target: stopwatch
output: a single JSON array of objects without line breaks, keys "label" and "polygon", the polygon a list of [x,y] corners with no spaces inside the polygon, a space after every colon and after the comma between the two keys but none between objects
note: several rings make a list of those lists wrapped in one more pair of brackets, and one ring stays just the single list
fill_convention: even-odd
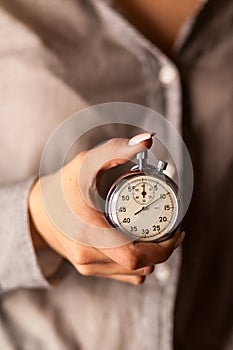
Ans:
[{"label": "stopwatch", "polygon": [[157,166],[153,166],[147,163],[148,154],[147,150],[137,154],[138,164],[132,168],[129,172],[120,177],[111,187],[107,195],[105,205],[105,214],[107,219],[111,225],[136,241],[151,242],[160,242],[167,239],[173,234],[179,223],[179,219],[181,210],[181,202],[178,193],[178,188],[175,182],[168,176],[164,173],[168,164],[162,160],[158,161]]}]

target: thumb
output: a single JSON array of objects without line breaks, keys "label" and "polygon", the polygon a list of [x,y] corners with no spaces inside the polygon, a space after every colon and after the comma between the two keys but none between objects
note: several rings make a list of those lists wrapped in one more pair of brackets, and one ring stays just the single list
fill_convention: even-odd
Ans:
[{"label": "thumb", "polygon": [[79,186],[82,196],[85,200],[87,204],[96,207],[97,199],[96,201],[97,193],[96,184],[97,178],[99,179],[103,171],[121,164],[123,164],[132,159],[133,159],[136,153],[140,152],[151,147],[152,143],[152,138],[156,133],[147,133],[149,132],[137,135],[131,139],[117,138],[112,139],[96,147],[85,153],[85,154],[80,167],[78,176],[79,180]]},{"label": "thumb", "polygon": [[91,165],[92,173],[95,177],[101,170],[101,172],[118,165],[123,164],[132,159],[133,159],[136,154],[137,153],[150,148],[152,145],[152,138],[156,133],[147,133],[149,132],[137,135],[131,139],[117,138],[112,139],[97,147],[89,151],[86,156],[85,161],[86,165]]}]

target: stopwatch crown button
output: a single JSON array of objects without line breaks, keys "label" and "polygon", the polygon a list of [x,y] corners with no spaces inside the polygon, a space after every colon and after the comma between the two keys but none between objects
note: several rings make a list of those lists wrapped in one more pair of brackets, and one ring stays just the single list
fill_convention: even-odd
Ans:
[{"label": "stopwatch crown button", "polygon": [[137,153],[138,166],[140,171],[142,171],[147,168],[147,166],[148,152],[149,151],[145,150],[144,151]]},{"label": "stopwatch crown button", "polygon": [[159,159],[157,166],[157,170],[160,172],[166,170],[168,163],[164,161],[160,160]]},{"label": "stopwatch crown button", "polygon": [[148,152],[149,151],[145,150],[144,151],[137,153],[136,158],[139,159],[148,159]]}]

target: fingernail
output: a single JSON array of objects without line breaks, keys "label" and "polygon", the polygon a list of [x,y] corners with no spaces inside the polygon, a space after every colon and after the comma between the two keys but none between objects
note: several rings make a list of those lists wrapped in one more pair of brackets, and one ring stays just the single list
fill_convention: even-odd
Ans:
[{"label": "fingernail", "polygon": [[185,235],[185,231],[181,232],[181,233],[175,244],[174,249],[175,249],[179,246],[181,246],[179,245],[183,242]]},{"label": "fingernail", "polygon": [[144,133],[137,135],[130,139],[128,143],[130,145],[128,146],[133,146],[138,144],[144,141],[148,140],[154,136],[155,136],[156,133],[154,132],[148,133],[150,132],[145,132],[147,133]]}]

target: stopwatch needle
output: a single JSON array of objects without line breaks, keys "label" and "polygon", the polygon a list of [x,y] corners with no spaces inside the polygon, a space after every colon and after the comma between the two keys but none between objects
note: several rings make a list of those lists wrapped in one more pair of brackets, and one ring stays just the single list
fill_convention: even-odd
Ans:
[{"label": "stopwatch needle", "polygon": [[136,215],[143,211],[152,205],[156,202],[162,198],[160,197],[156,199],[149,204],[145,206],[144,206],[138,211],[133,214]]},{"label": "stopwatch needle", "polygon": [[143,207],[138,211],[133,214],[136,215],[143,211],[145,208],[146,207]]}]

